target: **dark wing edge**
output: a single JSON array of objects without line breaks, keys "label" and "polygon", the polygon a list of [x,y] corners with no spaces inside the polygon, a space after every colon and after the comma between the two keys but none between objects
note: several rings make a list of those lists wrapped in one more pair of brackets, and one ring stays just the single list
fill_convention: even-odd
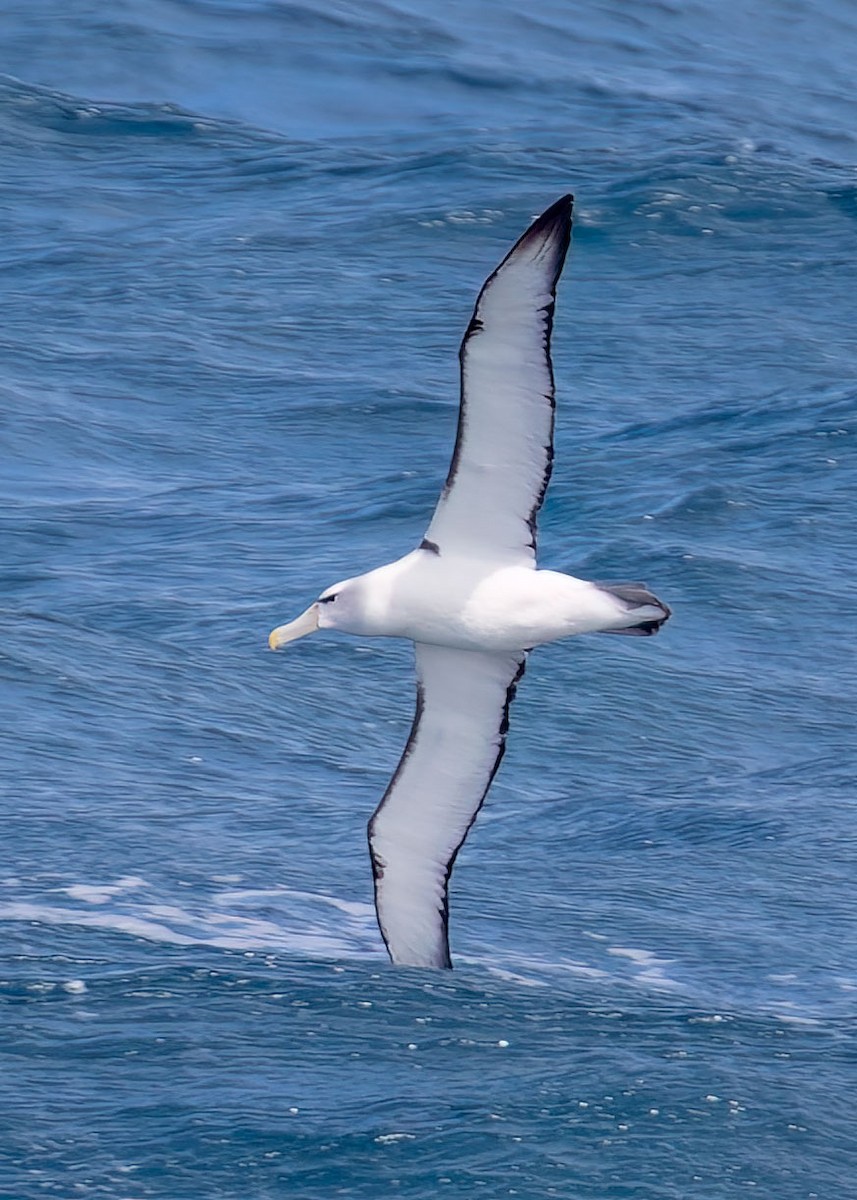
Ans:
[{"label": "dark wing edge", "polygon": [[[544,347],[550,382],[549,403],[555,413],[555,381],[551,356],[551,343],[557,286],[571,242],[574,196],[569,193],[564,195],[540,215],[517,241],[501,262],[484,282],[477,298],[471,318],[459,348],[460,380],[460,401],[456,436],[449,468],[440,497],[441,502],[449,493],[455,481],[463,448],[467,419],[465,371],[468,341],[483,328],[479,315],[480,304],[484,295],[501,270],[518,252],[547,235],[546,248],[552,249],[555,255],[550,301],[544,310],[546,316]],[[545,466],[543,480],[527,521],[532,539],[532,550],[536,550],[536,521],[550,482],[554,459],[553,433],[555,424],[552,419],[549,440],[545,447]],[[550,234],[559,234],[551,239]]]},{"label": "dark wing edge", "polygon": [[518,685],[525,671],[527,652],[514,656],[515,670],[506,688],[495,733],[496,751],[477,794],[468,820],[451,846],[447,860],[442,866],[440,901],[433,914],[433,945],[428,953],[415,956],[399,946],[385,919],[384,876],[389,865],[378,851],[378,827],[418,747],[426,703],[423,684],[418,677],[414,717],[408,739],[401,757],[384,795],[368,823],[367,832],[373,875],[376,915],[379,928],[391,962],[396,965],[452,969],[449,945],[449,882],[456,859],[482,807],[505,754],[510,710]]}]

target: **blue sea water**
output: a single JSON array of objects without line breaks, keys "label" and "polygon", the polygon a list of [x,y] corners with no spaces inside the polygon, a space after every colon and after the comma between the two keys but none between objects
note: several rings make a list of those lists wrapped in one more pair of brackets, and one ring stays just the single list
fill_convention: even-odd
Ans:
[{"label": "blue sea water", "polygon": [[[575,2],[288,3],[275,0],[29,0],[0,9],[0,257],[5,285],[0,386],[0,565],[4,630],[0,654],[0,1196],[161,1200],[565,1198],[569,1200],[849,1200],[857,1195],[853,1097],[857,1052],[857,778],[855,650],[857,136],[853,92],[857,10],[844,0]],[[541,522],[542,563],[594,578],[645,578],[675,609],[658,639],[587,638],[534,652],[513,711],[507,758],[452,877],[453,974],[391,969],[375,926],[364,829],[407,737],[414,685],[408,645],[319,636],[275,657],[264,639],[330,583],[407,552],[423,534],[448,462],[456,422],[457,345],[481,281],[535,213],[571,189],[579,218],[556,315],[557,464]]]}]

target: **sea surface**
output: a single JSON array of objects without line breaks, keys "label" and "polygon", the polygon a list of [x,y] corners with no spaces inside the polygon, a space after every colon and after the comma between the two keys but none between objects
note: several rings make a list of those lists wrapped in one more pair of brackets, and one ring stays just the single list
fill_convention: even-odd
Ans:
[{"label": "sea surface", "polygon": [[[857,1195],[857,535],[857,109],[857,10],[851,0],[603,0],[579,2],[354,0],[16,0],[0,7],[0,344],[0,1197],[4,1200],[435,1200],[721,1200],[853,1200]],[[557,460],[540,527],[542,564],[597,579],[645,579],[675,612],[657,639],[585,638],[536,650],[514,707],[506,760],[451,881],[453,973],[392,969],[375,925],[364,830],[406,740],[414,701],[410,646],[320,635],[273,656],[265,638],[332,583],[407,552],[422,538],[449,461],[457,413],[457,347],[480,283],[534,216],[567,190],[578,198],[573,252],[560,288],[555,329]]]}]

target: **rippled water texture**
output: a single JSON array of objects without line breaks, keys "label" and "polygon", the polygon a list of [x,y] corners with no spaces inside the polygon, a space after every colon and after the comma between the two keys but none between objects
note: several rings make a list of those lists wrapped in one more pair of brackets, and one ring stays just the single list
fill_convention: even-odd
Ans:
[{"label": "rippled water texture", "polygon": [[[854,280],[857,183],[853,98],[857,21],[853,4],[564,3],[292,4],[263,0],[29,1],[0,11],[0,262],[3,272],[0,487],[2,822],[0,857],[0,1197],[194,1200],[564,1197],[568,1200],[713,1200],[747,1193],[766,1200],[845,1200],[856,1195],[853,1123],[857,888],[854,612],[857,406]],[[595,578],[645,578],[675,609],[658,639],[586,638],[535,652],[513,713],[507,759],[452,878],[453,975],[390,969],[375,926],[364,829],[408,733],[414,683],[407,645],[321,636],[274,657],[264,639],[329,584],[408,551],[422,536],[447,466],[456,422],[457,346],[480,282],[533,215],[570,189],[579,215],[556,317],[557,463],[541,526],[542,563]]]}]

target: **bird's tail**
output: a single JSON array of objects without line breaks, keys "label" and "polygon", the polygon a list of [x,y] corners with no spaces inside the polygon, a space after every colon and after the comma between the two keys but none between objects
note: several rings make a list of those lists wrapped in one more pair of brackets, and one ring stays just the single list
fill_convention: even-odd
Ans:
[{"label": "bird's tail", "polygon": [[598,582],[596,586],[619,601],[632,619],[627,626],[604,631],[611,633],[640,636],[650,636],[656,633],[671,615],[671,610],[650,591],[644,583],[636,582],[626,582],[616,583]]}]

